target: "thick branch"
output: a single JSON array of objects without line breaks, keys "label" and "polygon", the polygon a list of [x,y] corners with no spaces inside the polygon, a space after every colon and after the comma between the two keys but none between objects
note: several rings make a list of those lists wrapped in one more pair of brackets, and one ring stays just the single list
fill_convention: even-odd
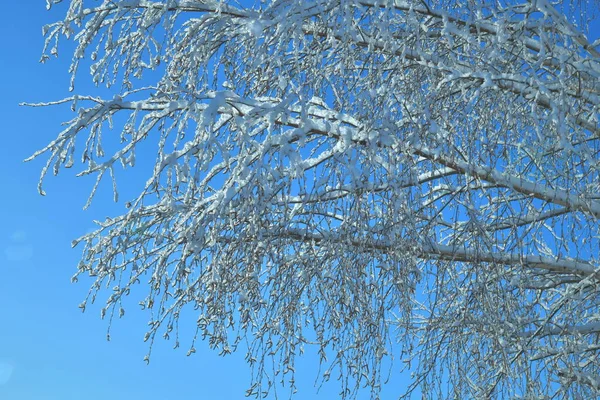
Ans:
[{"label": "thick branch", "polygon": [[576,195],[571,194],[564,190],[555,189],[526,180],[526,179],[508,176],[493,168],[479,166],[456,160],[446,155],[441,155],[431,150],[424,146],[415,146],[415,153],[421,156],[444,165],[462,173],[466,173],[479,178],[488,182],[512,189],[516,191],[539,199],[570,208],[570,209],[588,213],[599,219],[600,219],[600,202],[590,200],[586,200]]},{"label": "thick branch", "polygon": [[[476,250],[463,247],[457,247],[433,243],[429,243],[416,250],[416,256],[422,259],[431,260],[443,260],[474,263],[481,262],[505,265],[518,265],[528,268],[541,269],[563,274],[571,274],[583,276],[589,276],[598,272],[598,268],[590,263],[571,259],[560,259],[535,255],[526,255],[486,252],[481,250]],[[373,243],[366,243],[361,240],[341,237],[333,233],[322,232],[318,234],[297,229],[278,230],[272,237],[287,238],[319,244],[324,242],[345,244],[349,244],[354,247],[385,252],[393,252],[397,246],[393,243],[387,243],[380,241]],[[225,241],[229,241],[228,237],[223,239]]]}]

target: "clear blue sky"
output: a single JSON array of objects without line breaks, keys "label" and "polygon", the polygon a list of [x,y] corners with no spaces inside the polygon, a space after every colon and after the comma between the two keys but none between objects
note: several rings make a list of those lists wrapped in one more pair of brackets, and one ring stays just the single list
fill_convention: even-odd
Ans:
[{"label": "clear blue sky", "polygon": [[[100,320],[98,306],[90,307],[84,315],[77,307],[86,294],[89,281],[71,284],[69,279],[75,271],[81,248],[71,249],[70,242],[93,227],[92,220],[120,214],[124,203],[113,204],[108,180],[90,209],[82,211],[93,182],[88,179],[75,178],[71,171],[64,170],[57,178],[51,177],[45,183],[47,196],[41,197],[35,188],[45,158],[26,164],[23,160],[55,137],[62,122],[72,117],[68,107],[38,108],[19,107],[17,103],[55,100],[68,95],[69,78],[67,71],[71,53],[63,51],[59,58],[43,65],[39,63],[43,42],[41,26],[62,17],[67,1],[48,13],[42,0],[3,1],[0,17],[0,79],[2,86],[0,97],[0,114],[3,122],[0,149],[0,328],[0,400],[97,400],[242,399],[250,377],[242,352],[223,358],[203,346],[197,346],[198,353],[191,357],[185,357],[186,347],[172,351],[172,342],[157,341],[149,366],[142,361],[148,346],[142,340],[146,326],[146,315],[131,308],[125,318],[116,323],[111,334],[111,342],[106,341],[106,321]],[[317,367],[316,358],[312,355],[297,365],[299,399],[336,399],[339,387],[336,381],[326,385],[317,396],[313,387]],[[135,170],[121,181],[120,188],[142,184],[148,176]],[[394,398],[402,389],[399,382],[387,386],[383,398]],[[80,93],[94,93],[82,73],[78,87]],[[136,192],[125,190],[120,199],[128,200]]]},{"label": "clear blue sky", "polygon": [[[76,306],[86,295],[88,280],[72,285],[70,280],[80,256],[80,248],[71,249],[70,242],[93,227],[92,220],[121,214],[123,203],[113,204],[107,180],[90,210],[82,210],[93,181],[81,179],[63,171],[58,178],[49,177],[45,186],[47,197],[38,196],[36,185],[44,159],[25,164],[21,161],[54,138],[62,122],[71,118],[68,107],[34,109],[17,106],[22,101],[34,102],[54,100],[68,95],[69,78],[67,71],[70,55],[68,51],[44,65],[38,63],[43,43],[40,27],[61,17],[67,3],[50,12],[45,11],[45,2],[40,0],[3,1],[0,17],[0,115],[3,121],[0,149],[0,400],[97,400],[242,399],[250,377],[242,352],[223,358],[199,344],[195,356],[185,357],[186,348],[172,351],[170,342],[157,341],[149,366],[142,361],[148,346],[142,340],[145,331],[146,315],[131,309],[123,320],[118,321],[113,328],[111,343],[106,341],[106,322],[99,319],[99,307],[93,306],[83,315]],[[317,396],[313,387],[317,364],[313,354],[298,364],[298,399],[337,399],[338,383],[330,382]],[[146,177],[144,173],[136,171],[120,182],[126,189],[120,198],[127,201]],[[403,381],[398,379],[384,388],[382,399],[396,398],[395,394],[403,391]],[[82,73],[79,88],[80,93],[94,93]],[[368,398],[366,391],[360,398]]]}]

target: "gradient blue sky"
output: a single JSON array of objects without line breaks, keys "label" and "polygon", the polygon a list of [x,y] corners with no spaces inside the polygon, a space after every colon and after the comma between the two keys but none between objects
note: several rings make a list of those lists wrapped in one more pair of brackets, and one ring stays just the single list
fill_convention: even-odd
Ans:
[{"label": "gradient blue sky", "polygon": [[[71,241],[94,227],[92,220],[122,213],[123,203],[114,204],[111,199],[110,182],[106,181],[90,209],[82,210],[93,183],[90,179],[75,178],[72,171],[62,171],[58,178],[50,177],[45,183],[46,197],[39,196],[35,187],[45,158],[27,164],[22,161],[55,137],[62,122],[73,117],[68,107],[38,108],[19,107],[18,103],[56,100],[68,95],[69,78],[67,70],[71,54],[65,49],[58,58],[43,65],[39,63],[43,42],[41,27],[62,17],[68,1],[47,12],[43,0],[3,1],[0,16],[0,114],[3,122],[2,141],[0,147],[0,400],[52,400],[107,399],[118,400],[217,399],[242,399],[250,377],[242,352],[223,358],[199,344],[195,356],[186,357],[184,341],[180,350],[172,350],[172,343],[160,340],[155,344],[151,363],[147,367],[143,360],[148,345],[142,341],[146,326],[146,315],[132,308],[113,328],[110,342],[106,341],[107,322],[99,319],[99,306],[90,307],[84,315],[77,307],[87,292],[89,280],[71,285],[70,280],[80,256],[81,248],[71,249]],[[336,399],[339,387],[335,381],[325,385],[318,396],[313,385],[316,376],[317,358],[313,355],[305,358],[297,367],[298,399]],[[128,200],[148,176],[139,171],[134,171],[121,180],[121,199]],[[403,389],[398,381],[386,387],[384,398],[393,398]],[[88,83],[86,74],[81,74],[78,87],[79,93],[95,93]]]},{"label": "gradient blue sky", "polygon": [[[67,2],[47,13],[43,0],[2,1],[0,16],[0,114],[3,124],[0,147],[0,394],[0,400],[97,400],[242,399],[249,382],[249,374],[242,352],[223,358],[199,344],[195,356],[186,357],[185,341],[180,350],[172,350],[170,342],[157,341],[149,366],[142,361],[148,346],[142,340],[145,331],[146,315],[129,308],[127,315],[113,326],[111,343],[106,341],[106,322],[99,319],[99,307],[93,306],[83,315],[76,306],[86,295],[88,281],[71,285],[70,280],[80,256],[80,248],[71,249],[70,242],[94,227],[92,220],[122,213],[123,203],[114,204],[111,199],[110,184],[105,182],[90,210],[81,210],[93,183],[90,179],[81,179],[63,171],[58,178],[48,178],[45,187],[48,196],[38,196],[36,185],[44,159],[25,164],[21,161],[54,138],[60,128],[60,123],[71,118],[69,107],[35,109],[17,106],[22,101],[34,102],[54,100],[68,95],[69,77],[67,73],[70,53],[64,50],[60,57],[43,65],[39,63],[43,42],[41,26],[62,17]],[[337,399],[338,383],[330,382],[317,396],[313,387],[317,364],[313,353],[298,364],[298,399]],[[143,171],[137,170],[120,180],[121,199],[128,200],[147,177]],[[397,379],[385,387],[382,398],[396,398],[395,394],[402,392],[404,381]],[[94,93],[82,73],[78,87],[80,93]],[[366,391],[360,398],[368,398]]]}]

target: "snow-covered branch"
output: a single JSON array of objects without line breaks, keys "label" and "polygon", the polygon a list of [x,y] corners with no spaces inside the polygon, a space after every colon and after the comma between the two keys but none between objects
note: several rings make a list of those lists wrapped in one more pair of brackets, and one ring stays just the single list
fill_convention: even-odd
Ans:
[{"label": "snow-covered branch", "polygon": [[[63,37],[76,42],[70,71],[74,80],[89,66],[92,81],[115,92],[111,98],[83,94],[30,106],[71,106],[75,114],[56,138],[27,160],[48,157],[39,185],[48,173],[82,165],[77,174],[97,176],[88,204],[105,176],[111,176],[117,201],[116,168],[132,168],[141,157],[157,160],[141,192],[127,201],[123,214],[98,222],[98,230],[79,239],[84,252],[74,281],[88,273],[94,280],[83,310],[111,285],[101,315],[123,315],[127,296],[138,296],[137,286],[144,283],[150,291],[141,298],[140,307],[151,312],[147,341],[160,334],[179,345],[178,319],[184,309],[193,308],[199,318],[188,354],[193,354],[200,337],[224,355],[246,342],[254,379],[248,395],[263,395],[270,391],[274,377],[265,372],[267,362],[284,385],[293,380],[295,354],[310,342],[318,347],[326,380],[337,369],[344,397],[356,396],[361,385],[370,388],[373,399],[379,395],[382,367],[393,357],[410,360],[414,379],[406,396],[419,389],[429,397],[487,398],[534,397],[596,398],[600,392],[590,377],[600,375],[596,342],[599,301],[597,285],[600,257],[600,66],[597,47],[587,39],[590,21],[577,15],[562,15],[563,10],[597,10],[597,3],[565,2],[372,0],[285,0],[237,3],[232,1],[70,0],[65,19],[45,27],[44,61],[57,54]],[[443,375],[448,391],[436,391]]]}]

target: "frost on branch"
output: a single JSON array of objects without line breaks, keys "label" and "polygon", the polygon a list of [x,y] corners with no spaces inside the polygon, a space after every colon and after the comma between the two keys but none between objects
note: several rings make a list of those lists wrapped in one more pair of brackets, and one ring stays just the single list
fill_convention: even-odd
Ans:
[{"label": "frost on branch", "polygon": [[93,83],[112,87],[118,95],[108,99],[79,95],[61,101],[72,105],[76,115],[53,142],[30,158],[48,157],[39,186],[47,172],[70,167],[81,157],[80,175],[95,174],[98,184],[105,175],[112,179],[116,199],[115,168],[134,167],[143,140],[156,144],[156,164],[141,194],[127,203],[123,214],[99,223],[98,230],[79,239],[85,245],[77,276],[86,273],[95,278],[85,304],[99,296],[107,298],[101,316],[124,315],[123,301],[130,292],[151,315],[146,339],[152,344],[157,334],[180,344],[179,316],[193,314],[197,324],[188,355],[202,339],[223,354],[245,347],[253,379],[248,395],[264,395],[278,380],[294,388],[295,360],[310,345],[319,350],[323,379],[338,378],[343,398],[355,397],[362,385],[377,399],[383,380],[398,378],[403,369],[413,375],[406,396],[418,389],[428,398],[594,398],[600,395],[600,292],[598,288],[600,261],[600,48],[587,39],[589,25],[597,22],[597,3],[537,1],[526,2],[373,0],[327,1],[263,1],[252,6],[223,1],[71,0],[65,20],[47,26],[44,58],[57,53],[62,35],[77,43],[70,71],[74,77],[89,65]]}]

